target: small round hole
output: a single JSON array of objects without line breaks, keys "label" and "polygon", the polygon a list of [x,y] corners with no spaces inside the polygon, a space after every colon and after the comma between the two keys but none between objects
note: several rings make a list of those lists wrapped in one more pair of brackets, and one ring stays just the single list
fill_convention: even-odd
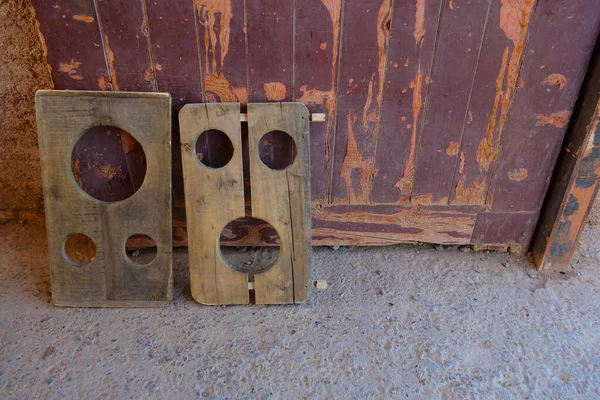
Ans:
[{"label": "small round hole", "polygon": [[287,133],[280,131],[271,131],[262,136],[258,144],[259,158],[268,168],[275,170],[283,170],[293,163],[297,153],[296,145],[292,137]]},{"label": "small round hole", "polygon": [[[222,258],[230,268],[236,271],[248,273],[250,282],[254,280],[254,275],[264,272],[273,266],[279,254],[280,246],[279,248],[280,239],[278,234],[274,227],[267,222],[261,219],[250,217],[239,218],[230,222],[223,228],[220,238],[221,243],[220,248]],[[236,244],[242,237],[247,244],[258,246],[254,247],[245,246],[236,248]],[[265,242],[269,246],[264,246]]]},{"label": "small round hole", "polygon": [[84,234],[78,233],[67,236],[63,245],[63,255],[75,266],[82,266],[90,263],[96,256],[96,245],[90,237]]},{"label": "small round hole", "polygon": [[219,130],[210,129],[201,133],[196,142],[195,149],[198,160],[204,165],[211,168],[221,168],[228,164],[231,159],[232,159],[234,151],[233,145],[227,134]]},{"label": "small round hole", "polygon": [[146,172],[146,157],[141,145],[133,136],[124,130],[111,126],[95,126],[86,131],[78,140],[73,148],[71,156],[71,170],[76,183],[83,191],[93,198],[105,202],[115,202],[124,200],[132,196],[141,186],[144,180]]},{"label": "small round hole", "polygon": [[136,264],[146,265],[151,263],[156,258],[157,252],[157,242],[149,236],[144,234],[134,234],[127,239],[125,247],[126,253],[130,261]]}]

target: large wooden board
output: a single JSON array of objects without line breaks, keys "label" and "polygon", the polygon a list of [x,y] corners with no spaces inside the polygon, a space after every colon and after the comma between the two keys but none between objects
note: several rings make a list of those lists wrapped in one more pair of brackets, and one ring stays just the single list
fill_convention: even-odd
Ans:
[{"label": "large wooden board", "polygon": [[[169,94],[88,92],[84,91],[38,91],[36,98],[38,129],[50,257],[53,301],[60,306],[157,306],[167,304],[172,294],[171,178],[170,136],[171,132],[171,99]],[[126,131],[139,141],[146,155],[147,169],[143,184],[133,196],[118,202],[105,202],[94,199],[79,188],[71,171],[71,152],[77,139],[90,128],[96,126],[115,126]],[[93,240],[97,250],[96,257],[88,264],[76,267],[64,257],[63,244],[69,234],[83,233]],[[157,257],[148,265],[134,264],[125,254],[125,242],[133,234],[147,234],[157,242]]]},{"label": "large wooden board", "polygon": [[[180,119],[188,227],[192,294],[195,299],[204,304],[246,304],[250,301],[248,274],[232,269],[223,258],[219,249],[221,233],[228,223],[246,216],[244,195],[242,141],[239,103],[217,104],[188,104],[180,111]],[[248,104],[249,159],[250,177],[252,184],[252,216],[270,223],[281,239],[278,258],[270,268],[254,276],[255,302],[259,304],[280,304],[302,302],[307,299],[310,279],[310,187],[308,122],[309,116],[306,107],[299,103]],[[298,153],[293,163],[283,170],[272,170],[263,163],[259,156],[259,142],[263,135],[276,130],[286,132],[294,139]],[[220,168],[212,168],[200,162],[196,148],[196,140],[207,130],[217,130],[227,134],[235,150],[232,159]]]},{"label": "large wooden board", "polygon": [[[310,177],[309,114],[306,107],[299,103],[283,103],[257,104],[249,103],[248,108],[248,126],[250,157],[250,171],[252,190],[252,213],[253,217],[265,220],[275,228],[281,239],[279,256],[271,268],[255,276],[256,304],[298,303],[306,301],[309,296],[311,257]],[[282,170],[272,170],[260,160],[258,153],[260,139],[266,134],[273,131],[281,131],[287,133],[294,140],[297,152],[292,164]]]}]

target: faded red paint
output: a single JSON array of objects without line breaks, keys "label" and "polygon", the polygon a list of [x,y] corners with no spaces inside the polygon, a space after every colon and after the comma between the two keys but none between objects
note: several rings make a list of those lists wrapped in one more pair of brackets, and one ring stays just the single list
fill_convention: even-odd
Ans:
[{"label": "faded red paint", "polygon": [[509,171],[508,176],[510,180],[515,181],[521,181],[527,178],[528,174],[528,173],[527,169],[523,168],[518,168],[520,169],[516,169]]},{"label": "faded red paint", "polygon": [[568,80],[563,74],[555,73],[550,75],[542,82],[545,84],[552,87],[556,87],[560,90],[562,90],[567,86]]},{"label": "faded red paint", "polygon": [[104,76],[103,76],[99,78],[98,78],[97,82],[99,90],[106,91],[110,90],[110,83],[106,80]]},{"label": "faded red paint", "polygon": [[452,141],[451,141],[445,151],[448,156],[452,157],[457,155],[460,147],[459,143]]},{"label": "faded red paint", "polygon": [[[364,159],[357,144],[355,137],[353,127],[358,117],[352,115],[350,110],[347,115],[348,139],[346,153],[341,169],[341,176],[346,185],[347,193],[346,201],[350,204],[366,204],[370,203],[370,197],[373,179],[377,171],[374,165],[374,156]],[[355,191],[352,180],[352,171],[356,169],[360,171],[360,188],[358,192]]]},{"label": "faded red paint", "polygon": [[76,80],[83,80],[84,78],[78,74],[78,69],[81,64],[81,62],[77,62],[72,59],[70,63],[60,63],[58,69],[59,72],[67,73],[70,78]]},{"label": "faded red paint", "polygon": [[419,61],[417,73],[415,77],[410,83],[409,88],[413,90],[413,99],[412,103],[413,115],[413,123],[411,125],[412,130],[410,143],[409,154],[405,164],[403,176],[395,185],[400,191],[401,193],[400,203],[406,201],[412,194],[412,189],[415,173],[414,163],[416,154],[417,136],[417,123],[422,106],[422,90],[424,78]]},{"label": "faded red paint", "polygon": [[279,82],[268,82],[263,84],[263,88],[266,95],[268,101],[280,101],[284,99],[287,91],[286,87],[283,83]]},{"label": "faded red paint", "polygon": [[417,46],[422,46],[422,40],[424,36],[426,31],[425,26],[425,0],[416,0],[416,11],[414,32],[415,44]]},{"label": "faded red paint", "polygon": [[85,15],[79,15],[75,14],[77,15],[73,15],[73,19],[87,23],[91,23],[95,21],[94,17]]},{"label": "faded red paint", "polygon": [[123,181],[127,179],[127,175],[123,170],[121,166],[116,167],[109,165],[99,165],[97,171],[97,175],[101,178],[108,182],[114,180],[119,181]]},{"label": "faded red paint", "polygon": [[[231,29],[232,9],[231,0],[194,0],[194,6],[196,9],[199,23],[204,26],[205,30],[204,38],[205,56],[206,54],[204,67],[205,79],[205,101],[210,102],[239,102],[245,104],[248,98],[247,89],[239,87],[233,89],[228,80],[223,73],[225,58],[228,54]],[[220,50],[220,57],[217,61],[217,46]],[[220,24],[216,30],[216,22],[218,16]]]},{"label": "faded red paint", "polygon": [[104,42],[106,57],[109,69],[112,89],[115,91],[119,91],[119,87],[117,83],[117,79],[114,65],[115,61],[115,55],[110,46],[108,37],[104,34]]},{"label": "faded red paint", "polygon": [[563,128],[567,126],[569,122],[571,114],[571,110],[564,110],[557,112],[550,115],[546,115],[540,114],[536,115],[536,126],[546,126],[550,125],[559,128]]},{"label": "faded red paint", "polygon": [[500,70],[496,80],[496,93],[486,132],[486,135],[479,145],[476,155],[480,170],[489,170],[490,166],[493,161],[494,153],[494,135],[496,131],[496,122],[498,109],[504,95],[502,88],[506,72],[508,60],[508,47],[506,47],[503,56]]}]

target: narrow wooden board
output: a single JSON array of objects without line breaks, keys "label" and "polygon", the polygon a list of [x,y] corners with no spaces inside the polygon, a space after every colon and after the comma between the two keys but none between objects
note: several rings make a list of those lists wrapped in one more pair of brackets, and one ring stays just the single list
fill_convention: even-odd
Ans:
[{"label": "narrow wooden board", "polygon": [[473,230],[480,207],[467,206],[457,207],[440,206],[376,205],[313,205],[313,245],[382,245],[417,241],[447,244],[466,244],[470,243]]},{"label": "narrow wooden board", "polygon": [[247,38],[248,44],[247,50],[249,86],[249,100],[255,102],[280,101],[291,101],[294,93],[293,77],[294,41],[293,20],[294,2],[287,0],[263,0],[259,1],[246,1]]},{"label": "narrow wooden board", "polygon": [[539,269],[566,269],[576,248],[587,217],[592,207],[600,184],[600,46],[597,45],[592,62],[582,89],[577,109],[567,135],[544,205],[532,247],[534,261]]},{"label": "narrow wooden board", "polygon": [[380,125],[377,143],[375,165],[376,174],[374,179],[371,197],[373,203],[391,203],[408,204],[411,198],[415,175],[415,165],[418,141],[421,130],[425,100],[434,53],[440,13],[443,1],[395,1],[391,26],[389,50],[385,84],[381,109]]},{"label": "narrow wooden board", "polygon": [[331,192],[328,202],[338,204],[371,204],[371,192],[376,171],[374,166],[379,128],[379,122],[387,62],[387,55],[392,14],[392,0],[347,0],[343,2],[342,25],[342,32],[352,32],[341,36],[341,55],[339,69],[339,81],[335,147],[331,181]]},{"label": "narrow wooden board", "polygon": [[196,38],[196,23],[193,2],[185,0],[147,0],[146,12],[148,20],[147,24],[151,35],[151,46],[156,74],[157,86],[159,90],[171,93],[174,107],[178,110],[185,104],[202,102],[203,79],[200,66],[200,60]]},{"label": "narrow wooden board", "polygon": [[248,93],[246,48],[245,1],[238,1],[194,0],[194,5],[197,30],[197,40],[204,80],[204,102],[238,102],[244,105],[248,100]]},{"label": "narrow wooden board", "polygon": [[[235,271],[227,266],[220,253],[219,240],[223,228],[231,221],[245,216],[242,157],[242,144],[239,103],[215,103],[213,104],[189,104],[183,107],[179,114],[180,122],[187,220],[188,224],[188,239],[192,295],[198,302],[209,305],[226,304],[245,304],[249,303],[248,274]],[[199,162],[196,152],[196,140],[206,130],[218,130],[226,134],[231,141],[234,151],[232,159],[222,168],[210,168]]]},{"label": "narrow wooden board", "polygon": [[444,0],[438,30],[434,64],[428,82],[427,96],[423,113],[423,124],[420,136],[415,166],[415,177],[411,202],[419,204],[447,204],[455,168],[459,159],[461,136],[470,100],[471,89],[479,61],[480,49],[491,1],[462,1]]},{"label": "narrow wooden board", "polygon": [[311,186],[312,200],[324,202],[327,198],[327,187],[332,166],[336,109],[336,93],[340,46],[341,18],[341,0],[330,1],[312,0],[302,1],[302,7],[296,7],[294,20],[295,36],[303,39],[294,41],[294,67],[295,87],[294,100],[304,103],[311,113],[325,113],[325,123],[312,124],[310,132],[312,170],[322,172],[311,176]]},{"label": "narrow wooden board", "polygon": [[142,0],[133,2],[128,0],[96,0],[98,21],[100,28],[103,42],[103,46],[111,80],[112,90],[117,91],[157,91],[156,71],[154,63],[151,42],[151,35],[146,8],[146,0]]},{"label": "narrow wooden board", "polygon": [[[171,99],[168,93],[126,93],[71,91],[38,91],[36,95],[37,120],[48,235],[53,299],[56,305],[75,306],[164,306],[172,298],[171,172]],[[118,126],[130,133],[141,145],[145,152],[147,164],[145,179],[139,191],[125,201],[106,203],[91,198],[78,187],[71,172],[71,152],[77,139],[92,126]],[[63,255],[63,241],[72,233],[82,233],[90,237],[96,245],[97,255],[89,264],[75,268]],[[138,233],[150,235],[157,243],[157,257],[148,265],[134,264],[125,254],[125,244],[128,237]]]},{"label": "narrow wooden board", "polygon": [[[255,276],[255,299],[257,304],[275,304],[298,303],[306,301],[309,296],[311,256],[310,180],[309,114],[305,105],[298,103],[280,103],[258,104],[248,103],[248,123],[250,158],[250,172],[252,187],[252,215],[271,224],[279,234],[281,242],[279,255],[274,265],[266,271]],[[283,170],[272,170],[261,161],[258,155],[259,142],[263,135],[272,131],[282,131],[291,136],[295,143],[297,154],[292,164]]]}]

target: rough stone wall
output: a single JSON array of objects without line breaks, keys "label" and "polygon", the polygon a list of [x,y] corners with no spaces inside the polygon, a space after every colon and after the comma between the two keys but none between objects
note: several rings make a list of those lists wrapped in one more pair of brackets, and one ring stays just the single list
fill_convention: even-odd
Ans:
[{"label": "rough stone wall", "polygon": [[47,89],[53,86],[46,60],[45,50],[38,34],[34,9],[27,0],[0,0],[0,49],[2,68],[0,68],[0,100],[2,104],[0,115],[0,211],[24,211],[42,215],[43,211],[43,200],[36,126],[34,97],[36,89]]}]

